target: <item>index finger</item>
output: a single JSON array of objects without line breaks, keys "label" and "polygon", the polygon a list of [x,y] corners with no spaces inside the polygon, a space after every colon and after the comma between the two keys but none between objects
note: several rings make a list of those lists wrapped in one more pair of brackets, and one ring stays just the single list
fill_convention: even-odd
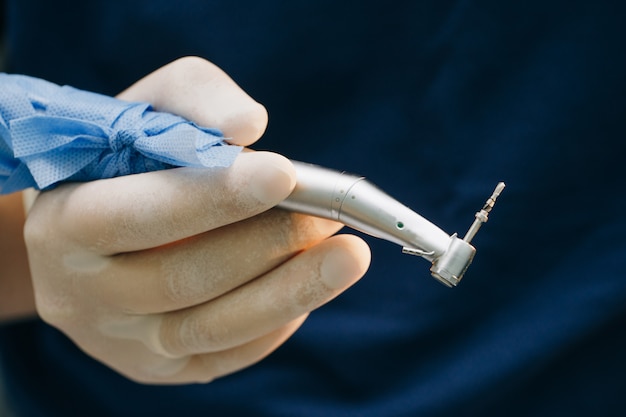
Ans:
[{"label": "index finger", "polygon": [[219,128],[232,144],[248,146],[258,140],[266,129],[268,118],[266,108],[253,99],[234,82],[228,75],[215,65],[208,61],[198,57],[183,57],[149,74],[118,95],[120,99],[134,101],[149,101],[157,110],[176,114],[193,121],[202,126]]},{"label": "index finger", "polygon": [[54,225],[56,236],[62,235],[80,247],[84,247],[101,255],[109,255],[146,249],[176,241],[254,216],[274,206],[288,196],[295,184],[295,172],[290,162],[282,156],[266,152],[241,153],[230,167],[209,169],[181,168],[122,177],[79,184],[68,184],[40,195],[30,214],[30,226],[37,229],[39,221],[41,227],[50,229],[50,215],[55,217]]}]

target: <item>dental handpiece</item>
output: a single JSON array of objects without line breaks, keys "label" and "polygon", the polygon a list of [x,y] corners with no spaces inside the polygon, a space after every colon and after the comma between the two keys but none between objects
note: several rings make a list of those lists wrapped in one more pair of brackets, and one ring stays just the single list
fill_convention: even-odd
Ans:
[{"label": "dental handpiece", "polygon": [[403,253],[419,256],[431,262],[430,272],[435,279],[449,287],[454,287],[459,283],[474,257],[476,250],[470,243],[481,225],[486,222],[497,198],[505,186],[501,181],[481,210],[475,214],[475,220],[462,240],[455,234],[449,235],[438,227],[414,211],[399,202],[369,182],[363,177],[341,172],[302,162],[292,161],[296,169],[297,183],[292,193],[278,206],[288,210],[337,221],[369,235],[387,240],[403,247]]}]

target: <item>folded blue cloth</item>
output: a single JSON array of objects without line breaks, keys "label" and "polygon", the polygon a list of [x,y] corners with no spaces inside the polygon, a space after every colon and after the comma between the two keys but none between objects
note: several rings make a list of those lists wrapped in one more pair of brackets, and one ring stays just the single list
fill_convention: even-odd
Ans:
[{"label": "folded blue cloth", "polygon": [[28,188],[47,189],[62,181],[86,181],[165,169],[177,166],[206,167],[225,167],[231,164],[240,151],[240,147],[226,144],[220,130],[200,127],[189,121],[175,115],[154,111],[148,103],[127,102],[106,96],[52,83],[31,77],[0,73],[0,195]]}]

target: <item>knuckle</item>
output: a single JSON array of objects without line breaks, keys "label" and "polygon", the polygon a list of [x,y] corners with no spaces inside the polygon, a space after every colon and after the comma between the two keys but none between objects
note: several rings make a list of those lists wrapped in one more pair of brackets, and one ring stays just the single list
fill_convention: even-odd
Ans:
[{"label": "knuckle", "polygon": [[203,58],[196,56],[191,55],[187,56],[181,57],[173,61],[172,65],[183,68],[183,69],[188,71],[192,71],[200,69],[206,69],[207,66],[214,66],[209,61]]},{"label": "knuckle", "polygon": [[203,319],[191,318],[184,321],[181,330],[180,336],[187,349],[194,353],[209,352],[217,350],[227,345],[231,335],[230,329],[225,326],[217,324],[214,320],[208,319]]},{"label": "knuckle", "polygon": [[172,71],[183,79],[186,79],[189,85],[195,85],[220,77],[226,77],[225,73],[215,65],[206,59],[196,56],[185,56],[174,61],[170,66],[170,70]]},{"label": "knuckle", "polygon": [[225,326],[221,326],[209,317],[196,317],[190,316],[180,321],[165,319],[162,324],[161,333],[162,344],[164,349],[174,355],[187,355],[201,353],[206,353],[218,350],[227,345],[230,338],[230,330]]}]

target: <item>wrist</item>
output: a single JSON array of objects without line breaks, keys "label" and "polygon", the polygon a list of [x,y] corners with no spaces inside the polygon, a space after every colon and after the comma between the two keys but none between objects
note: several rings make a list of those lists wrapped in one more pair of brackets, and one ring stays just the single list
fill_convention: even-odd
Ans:
[{"label": "wrist", "polygon": [[36,315],[34,297],[25,243],[23,236],[23,228],[26,216],[24,209],[23,195],[19,193],[0,196],[0,263],[1,267],[0,282],[0,322],[32,317]]}]

